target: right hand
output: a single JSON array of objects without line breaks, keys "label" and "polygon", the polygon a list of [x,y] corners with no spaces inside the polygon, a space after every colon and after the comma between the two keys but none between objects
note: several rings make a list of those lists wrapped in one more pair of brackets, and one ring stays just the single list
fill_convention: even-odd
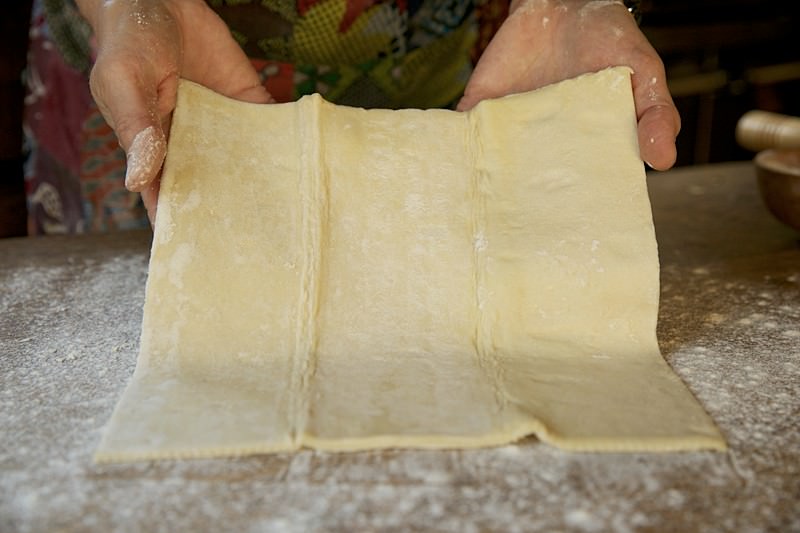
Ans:
[{"label": "right hand", "polygon": [[513,0],[510,6],[510,13],[482,55],[466,87],[464,96],[458,105],[458,110],[468,110],[482,100],[535,89],[583,74],[618,65],[628,65],[633,71],[631,80],[638,124],[637,130],[641,157],[652,169],[665,170],[672,166],[676,159],[675,139],[680,129],[680,117],[669,92],[663,62],[620,0]]},{"label": "right hand", "polygon": [[150,220],[154,223],[161,167],[166,153],[166,137],[175,103],[179,77],[191,80],[228,97],[254,103],[267,103],[273,100],[259,80],[258,75],[222,20],[201,0],[78,0],[79,7],[94,29],[98,45],[98,55],[90,77],[91,92],[103,116],[116,133],[120,144],[127,154],[126,186],[129,190],[141,192]]}]

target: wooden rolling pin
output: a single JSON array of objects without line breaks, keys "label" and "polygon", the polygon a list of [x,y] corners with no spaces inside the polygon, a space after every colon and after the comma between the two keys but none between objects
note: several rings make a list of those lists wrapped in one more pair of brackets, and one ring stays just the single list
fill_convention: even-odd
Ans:
[{"label": "wooden rolling pin", "polygon": [[759,151],[767,149],[793,149],[800,148],[800,118],[766,111],[753,110],[744,114],[739,120],[736,127],[736,140],[744,148],[754,151]]}]

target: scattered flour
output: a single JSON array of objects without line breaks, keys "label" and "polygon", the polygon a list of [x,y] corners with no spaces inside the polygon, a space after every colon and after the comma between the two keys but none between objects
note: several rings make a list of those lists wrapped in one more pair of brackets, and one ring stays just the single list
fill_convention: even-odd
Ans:
[{"label": "scattered flour", "polygon": [[667,360],[707,408],[729,441],[730,453],[630,454],[567,454],[529,439],[495,449],[439,451],[395,451],[336,454],[310,451],[233,459],[184,461],[95,466],[91,459],[102,429],[133,370],[137,352],[147,257],[143,249],[110,257],[98,253],[57,265],[26,265],[0,272],[0,469],[0,531],[172,531],[223,530],[279,532],[433,530],[444,532],[519,531],[646,531],[710,529],[726,531],[800,530],[797,514],[786,499],[800,477],[800,435],[794,423],[800,410],[800,287],[785,278],[725,286],[731,282],[710,266],[687,271],[665,268],[659,337]]}]

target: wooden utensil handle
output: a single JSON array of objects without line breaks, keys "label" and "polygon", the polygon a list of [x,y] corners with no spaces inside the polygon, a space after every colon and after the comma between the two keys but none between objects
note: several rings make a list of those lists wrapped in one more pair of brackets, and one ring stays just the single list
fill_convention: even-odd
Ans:
[{"label": "wooden utensil handle", "polygon": [[759,151],[772,148],[785,149],[800,148],[800,118],[776,113],[754,110],[746,113],[739,119],[736,129],[736,139],[741,146],[752,151]]}]

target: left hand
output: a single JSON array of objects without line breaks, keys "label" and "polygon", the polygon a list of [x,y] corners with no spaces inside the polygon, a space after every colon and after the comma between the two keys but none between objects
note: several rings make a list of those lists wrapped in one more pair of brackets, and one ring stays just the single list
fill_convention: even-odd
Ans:
[{"label": "left hand", "polygon": [[632,82],[638,125],[638,137],[641,157],[651,168],[664,171],[674,165],[676,158],[675,139],[680,129],[680,117],[669,93],[663,62],[639,29],[634,19],[621,2],[610,0],[512,0],[508,16],[481,57],[458,105],[459,110],[470,109],[482,100],[531,90],[566,79],[612,66],[627,65],[633,69]]}]

